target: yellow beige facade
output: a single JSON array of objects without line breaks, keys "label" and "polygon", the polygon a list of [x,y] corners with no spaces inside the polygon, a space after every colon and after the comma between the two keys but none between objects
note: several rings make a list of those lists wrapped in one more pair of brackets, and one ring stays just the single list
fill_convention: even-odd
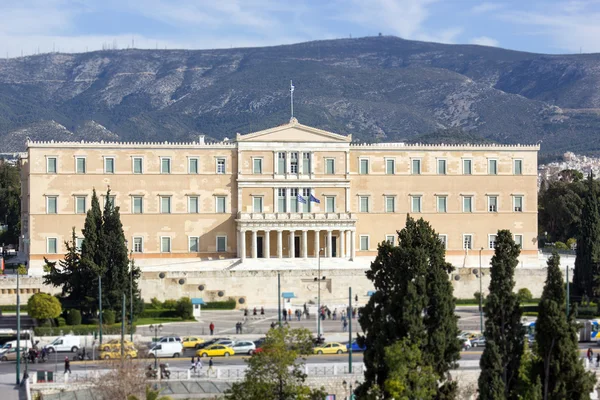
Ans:
[{"label": "yellow beige facade", "polygon": [[379,242],[397,240],[395,232],[403,227],[407,214],[430,221],[446,245],[448,259],[458,267],[465,266],[468,257],[491,257],[495,232],[499,229],[510,229],[522,246],[521,263],[537,264],[537,146],[509,145],[426,145],[395,143],[363,144],[353,142],[351,137],[328,132],[303,125],[292,119],[290,123],[259,132],[236,136],[235,140],[207,144],[202,140],[191,143],[28,142],[27,154],[22,157],[23,206],[22,211],[23,248],[28,256],[32,274],[41,274],[44,257],[53,260],[61,258],[73,226],[80,237],[94,187],[103,202],[109,186],[113,203],[120,208],[124,231],[138,264],[142,266],[194,263],[200,271],[205,260],[238,259],[242,264],[254,259],[296,258],[299,262],[316,257],[320,249],[322,258],[337,258],[346,263],[375,256]]}]

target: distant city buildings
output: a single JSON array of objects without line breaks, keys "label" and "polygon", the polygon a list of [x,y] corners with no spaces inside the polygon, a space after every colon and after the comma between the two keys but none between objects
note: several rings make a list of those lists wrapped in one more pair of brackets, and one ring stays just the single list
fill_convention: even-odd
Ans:
[{"label": "distant city buildings", "polygon": [[563,160],[550,163],[538,166],[538,189],[542,182],[546,181],[549,182],[555,181],[560,179],[560,173],[565,170],[574,170],[582,172],[586,176],[591,172],[597,177],[600,173],[600,158],[591,157],[583,155],[578,155],[571,152],[566,152],[563,156]]}]

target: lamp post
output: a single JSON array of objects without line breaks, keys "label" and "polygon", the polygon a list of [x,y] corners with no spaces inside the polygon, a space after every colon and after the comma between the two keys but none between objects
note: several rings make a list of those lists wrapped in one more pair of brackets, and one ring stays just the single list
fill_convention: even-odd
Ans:
[{"label": "lamp post", "polygon": [[480,289],[479,301],[480,323],[480,330],[483,335],[483,315],[482,300],[483,296],[482,287],[482,275],[483,277],[482,268],[482,253],[483,247],[481,247],[479,251],[479,273]]},{"label": "lamp post", "polygon": [[277,273],[278,281],[278,323],[280,330],[282,327],[282,319],[281,300],[281,291],[280,276],[280,272]]},{"label": "lamp post", "polygon": [[[130,251],[129,261],[130,269],[130,341],[133,342],[133,317],[134,319],[133,312],[133,267],[134,269],[133,260],[133,247]],[[127,247],[128,243],[127,239],[126,238],[125,241]]]},{"label": "lamp post", "polygon": [[348,350],[349,360],[348,359],[349,365],[349,373],[352,373],[352,311],[353,313],[352,304],[352,289],[353,288],[349,287],[349,305],[347,314],[349,323],[349,331],[348,329],[349,335],[348,334],[349,340],[349,346]]},{"label": "lamp post", "polygon": [[[162,324],[158,324],[160,325],[150,325],[149,328],[150,332],[153,333],[154,333],[154,338],[153,342],[156,343],[157,339],[158,331],[159,333],[162,329],[163,328]],[[158,369],[158,363],[157,358],[158,358],[156,354],[154,355],[155,359],[155,369]]]},{"label": "lamp post", "polygon": [[102,271],[100,271],[99,274],[99,326],[99,341],[100,347],[102,344],[102,336],[103,330],[102,332],[103,326],[102,328],[103,323],[102,312]]},{"label": "lamp post", "polygon": [[17,317],[17,333],[16,356],[16,384],[19,385],[20,383],[20,361],[21,363],[20,356],[20,342],[21,338],[20,327],[20,296],[19,277],[20,273],[19,272],[19,267],[17,267],[17,274],[16,295]]},{"label": "lamp post", "polygon": [[318,306],[317,313],[317,334],[318,338],[321,333],[321,316],[320,295],[320,283],[322,279],[321,277],[320,268],[320,257],[321,251],[325,250],[321,247],[318,251],[318,277],[314,279],[317,281],[318,285],[318,291],[317,308]]}]

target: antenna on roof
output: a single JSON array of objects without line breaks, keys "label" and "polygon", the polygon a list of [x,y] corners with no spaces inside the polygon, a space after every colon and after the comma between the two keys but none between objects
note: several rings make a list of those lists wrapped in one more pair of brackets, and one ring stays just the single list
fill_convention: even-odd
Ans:
[{"label": "antenna on roof", "polygon": [[294,86],[292,80],[290,80],[290,86],[291,104],[291,115],[290,122],[294,117],[293,104],[293,100]]}]

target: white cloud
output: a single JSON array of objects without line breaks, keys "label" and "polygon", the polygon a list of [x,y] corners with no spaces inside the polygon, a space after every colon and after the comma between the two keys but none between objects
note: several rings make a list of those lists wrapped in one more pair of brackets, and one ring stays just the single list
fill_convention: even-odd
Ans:
[{"label": "white cloud", "polygon": [[484,36],[479,36],[481,37],[477,37],[470,39],[469,43],[477,45],[494,47],[498,47],[499,43],[497,40],[490,37]]},{"label": "white cloud", "polygon": [[471,8],[471,13],[476,14],[480,14],[487,13],[498,10],[504,8],[504,4],[489,2],[484,2],[482,3],[477,5]]}]

